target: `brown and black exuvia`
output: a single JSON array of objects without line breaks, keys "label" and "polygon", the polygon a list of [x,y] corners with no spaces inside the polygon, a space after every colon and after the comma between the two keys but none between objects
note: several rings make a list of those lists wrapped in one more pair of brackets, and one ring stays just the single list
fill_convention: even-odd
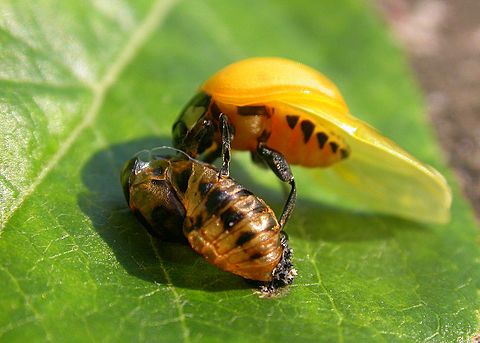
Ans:
[{"label": "brown and black exuvia", "polygon": [[220,171],[208,164],[195,160],[178,150],[166,146],[148,151],[142,151],[126,163],[121,175],[121,180],[125,196],[129,207],[151,234],[160,238],[172,239],[185,237],[192,248],[209,262],[221,269],[241,276],[247,279],[267,282],[268,287],[272,289],[292,283],[296,272],[291,262],[292,252],[288,245],[287,237],[282,230],[274,213],[265,202],[228,176],[229,163],[225,161],[224,166]]}]

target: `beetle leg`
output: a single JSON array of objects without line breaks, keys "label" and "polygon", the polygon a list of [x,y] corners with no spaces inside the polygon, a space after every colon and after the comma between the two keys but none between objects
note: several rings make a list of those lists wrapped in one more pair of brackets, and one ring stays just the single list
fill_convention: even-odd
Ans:
[{"label": "beetle leg", "polygon": [[220,170],[219,177],[229,177],[231,156],[230,152],[231,148],[231,134],[229,128],[228,121],[228,117],[224,113],[220,113],[219,119],[220,123],[221,130],[222,136],[222,158],[223,160],[222,167]]},{"label": "beetle leg", "polygon": [[276,175],[282,182],[287,182],[291,185],[291,189],[286,202],[284,206],[282,214],[280,218],[279,223],[282,230],[291,214],[294,208],[296,200],[296,187],[293,174],[292,173],[288,163],[285,158],[282,154],[260,143],[257,148],[257,152],[259,156],[263,158],[263,159]]}]

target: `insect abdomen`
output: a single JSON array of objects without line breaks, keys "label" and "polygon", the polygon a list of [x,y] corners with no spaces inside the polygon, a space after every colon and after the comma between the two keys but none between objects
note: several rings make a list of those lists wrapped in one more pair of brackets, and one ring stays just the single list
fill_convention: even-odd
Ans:
[{"label": "insect abdomen", "polygon": [[[273,212],[265,203],[231,179],[222,179],[212,182],[212,173],[204,171],[200,177],[191,180],[190,187],[185,196],[187,198],[201,195],[205,198],[196,206],[186,205],[186,219],[184,225],[184,233],[193,249],[202,255],[211,263],[222,269],[252,280],[268,281],[272,280],[272,272],[279,262],[283,251],[279,240],[280,228]],[[213,177],[218,177],[214,172]]]}]

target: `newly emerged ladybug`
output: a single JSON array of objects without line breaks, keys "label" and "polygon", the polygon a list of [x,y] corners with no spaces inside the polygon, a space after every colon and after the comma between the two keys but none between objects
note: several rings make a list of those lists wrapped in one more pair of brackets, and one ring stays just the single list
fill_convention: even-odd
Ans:
[{"label": "newly emerged ladybug", "polygon": [[[331,167],[324,172],[317,168],[311,170],[311,176],[316,182],[329,189],[346,202],[350,199],[356,206],[421,221],[443,223],[448,221],[451,202],[451,192],[443,176],[433,168],[422,163],[371,127],[350,114],[348,107],[335,85],[323,75],[310,67],[290,60],[279,58],[251,58],[227,66],[204,83],[199,92],[186,106],[173,126],[173,142],[176,147],[195,157],[199,155],[203,161],[212,161],[220,155],[223,127],[229,128],[232,134],[232,149],[251,151],[254,160],[266,163],[282,181],[291,183],[291,191],[280,220],[282,228],[288,218],[295,202],[295,182],[288,164],[296,164],[308,167]],[[222,126],[219,119],[222,115],[229,124]]]},{"label": "newly emerged ladybug", "polygon": [[193,159],[173,148],[163,147],[147,151],[142,151],[126,163],[121,175],[121,180],[127,202],[130,208],[151,234],[160,238],[175,239],[185,236],[192,248],[209,262],[221,269],[241,276],[247,279],[269,282],[269,286],[274,288],[292,283],[295,272],[291,260],[292,252],[287,243],[287,237],[281,230],[274,213],[263,201],[228,176],[228,153],[225,157],[224,168],[220,171],[209,165]]}]

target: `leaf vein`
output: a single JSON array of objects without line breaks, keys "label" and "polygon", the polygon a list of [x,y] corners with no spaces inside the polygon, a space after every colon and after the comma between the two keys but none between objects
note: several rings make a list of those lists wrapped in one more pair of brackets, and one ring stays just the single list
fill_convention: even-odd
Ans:
[{"label": "leaf vein", "polygon": [[134,58],[140,49],[154,31],[164,20],[167,14],[173,6],[179,0],[169,0],[167,1],[157,0],[147,16],[130,38],[127,43],[101,81],[94,85],[92,89],[94,96],[93,100],[84,117],[83,121],[78,125],[61,145],[55,154],[50,159],[42,170],[33,181],[20,196],[14,199],[10,212],[6,214],[0,226],[0,235],[17,209],[21,207],[24,202],[36,189],[50,172],[70,149],[85,129],[89,127],[95,120],[101,108],[107,93],[125,68]]},{"label": "leaf vein", "polygon": [[163,260],[160,255],[157,248],[153,237],[150,235],[150,243],[161,268],[165,276],[167,283],[167,287],[172,293],[174,297],[174,302],[178,312],[180,324],[182,329],[183,339],[184,342],[190,342],[190,331],[186,324],[186,320],[185,314],[183,310],[183,304],[181,301],[181,296],[173,285],[170,275],[163,262]]},{"label": "leaf vein", "polygon": [[45,333],[47,341],[52,341],[52,336],[48,329],[45,326],[42,321],[43,316],[39,313],[30,300],[32,298],[25,293],[17,279],[13,276],[7,268],[0,266],[0,270],[2,270],[11,280],[18,292],[23,298],[25,302],[26,307],[30,309],[36,320],[34,321],[38,323]]}]

